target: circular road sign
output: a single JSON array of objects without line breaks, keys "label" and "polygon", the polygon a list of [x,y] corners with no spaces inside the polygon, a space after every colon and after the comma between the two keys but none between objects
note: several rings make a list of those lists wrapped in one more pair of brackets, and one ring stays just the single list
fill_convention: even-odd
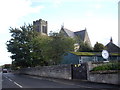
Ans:
[{"label": "circular road sign", "polygon": [[107,50],[103,50],[102,52],[102,56],[104,59],[108,59],[109,55],[108,51]]}]

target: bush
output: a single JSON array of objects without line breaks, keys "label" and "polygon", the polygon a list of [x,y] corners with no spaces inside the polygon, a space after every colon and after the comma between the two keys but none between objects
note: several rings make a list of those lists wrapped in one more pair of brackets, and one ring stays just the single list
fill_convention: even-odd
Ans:
[{"label": "bush", "polygon": [[114,63],[108,63],[101,66],[98,66],[92,69],[94,70],[91,71],[95,71],[108,70],[120,70],[120,62],[116,62]]}]

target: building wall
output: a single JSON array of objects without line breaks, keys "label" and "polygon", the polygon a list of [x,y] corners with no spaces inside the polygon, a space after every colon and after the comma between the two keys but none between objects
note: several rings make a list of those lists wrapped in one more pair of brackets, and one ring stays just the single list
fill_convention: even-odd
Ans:
[{"label": "building wall", "polygon": [[61,62],[61,64],[78,64],[79,62],[79,56],[77,56],[71,53],[67,53],[64,57],[63,55],[63,58]]},{"label": "building wall", "polygon": [[85,42],[91,47],[92,47],[89,37],[87,31],[85,32],[86,34],[85,35],[84,42]]},{"label": "building wall", "polygon": [[[68,53],[64,56],[63,57],[63,58],[61,62],[61,64],[78,64],[80,63],[91,62],[89,61],[94,62],[102,62],[107,60],[104,60],[102,56],[81,56],[70,53]],[[110,61],[114,61],[118,60],[119,61],[120,60],[120,56],[109,56],[108,60]]]}]

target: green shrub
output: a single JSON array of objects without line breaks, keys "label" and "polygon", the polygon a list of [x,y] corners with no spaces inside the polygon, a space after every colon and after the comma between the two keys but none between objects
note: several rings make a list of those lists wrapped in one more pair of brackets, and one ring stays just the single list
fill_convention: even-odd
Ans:
[{"label": "green shrub", "polygon": [[120,70],[120,61],[119,63],[117,62],[115,63],[108,63],[101,66],[98,66],[92,69],[94,70],[91,71],[95,71],[106,70]]}]

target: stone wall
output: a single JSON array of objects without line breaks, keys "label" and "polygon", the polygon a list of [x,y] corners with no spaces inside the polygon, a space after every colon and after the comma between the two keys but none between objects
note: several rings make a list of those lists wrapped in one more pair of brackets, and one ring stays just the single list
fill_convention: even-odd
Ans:
[{"label": "stone wall", "polygon": [[91,72],[91,70],[95,67],[100,66],[107,63],[102,62],[95,62],[97,63],[88,62],[88,66],[87,79],[88,81],[95,82],[103,83],[114,84],[120,85],[120,81],[119,77],[120,75],[120,71],[116,70],[111,70],[103,71],[99,71]]},{"label": "stone wall", "polygon": [[71,69],[71,65],[55,65],[51,66],[46,66],[40,67],[42,66],[31,68],[26,68],[19,70],[19,73],[24,74],[33,75],[45,77],[59,78],[66,79],[72,79]]},{"label": "stone wall", "polygon": [[[73,73],[80,76],[79,78],[75,78],[77,79],[81,79],[83,75],[82,76],[83,72],[79,73],[82,70],[78,68],[82,67],[80,68],[82,68],[83,65],[80,65],[80,67],[77,67],[77,65],[75,66],[76,65],[65,64],[67,65],[63,64],[65,65],[60,65],[46,66],[40,67],[42,66],[37,67],[27,68],[21,69],[18,71],[16,72],[18,73],[32,75],[44,77],[58,78],[63,79],[74,79],[73,76],[74,76]],[[114,71],[116,72],[111,71],[113,72],[110,71],[108,74],[108,71],[104,72],[99,72],[95,73],[89,71],[92,70],[93,67],[99,66],[104,64],[106,63],[93,63],[89,62],[87,63],[85,68],[88,70],[86,70],[87,76],[87,80],[93,82],[105,83],[112,84],[119,84],[120,86],[120,82],[118,72]],[[74,66],[76,67],[73,67]],[[74,68],[76,69],[73,69]]]},{"label": "stone wall", "polygon": [[118,73],[104,73],[106,74],[102,73],[90,73],[89,75],[89,79],[88,80],[92,82],[106,83],[111,84],[115,84],[120,85],[120,82]]}]

